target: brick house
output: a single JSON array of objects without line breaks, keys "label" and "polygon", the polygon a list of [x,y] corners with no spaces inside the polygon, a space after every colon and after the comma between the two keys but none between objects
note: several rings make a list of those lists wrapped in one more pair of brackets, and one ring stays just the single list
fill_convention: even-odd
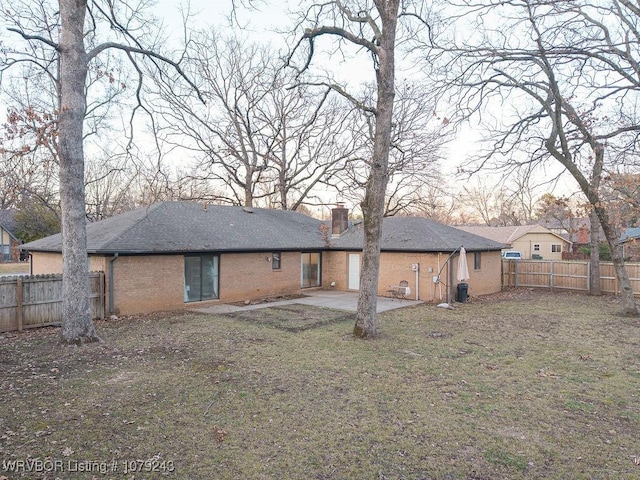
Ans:
[{"label": "brick house", "polygon": [[15,262],[20,260],[20,242],[15,235],[15,223],[14,219],[15,215],[15,210],[9,209],[0,209],[0,263]]},{"label": "brick house", "polygon": [[619,239],[618,244],[622,250],[622,254],[625,259],[632,262],[640,262],[640,227],[630,227],[625,230]]},{"label": "brick house", "polygon": [[[87,230],[90,270],[105,272],[105,312],[125,314],[175,309],[197,302],[231,302],[302,293],[308,288],[358,290],[363,233],[361,224],[349,222],[347,208],[334,208],[332,222],[324,222],[293,211],[206,205],[183,202],[164,202],[89,224]],[[414,298],[429,302],[446,298],[454,289],[453,281],[457,262],[447,260],[451,257],[457,261],[456,251],[464,244],[470,271],[469,292],[474,295],[493,293],[501,289],[500,244],[426,219],[393,217],[384,219],[379,284],[379,294],[384,295],[391,285],[407,279]],[[33,274],[60,273],[62,269],[61,236],[58,234],[23,245],[31,253]]]}]

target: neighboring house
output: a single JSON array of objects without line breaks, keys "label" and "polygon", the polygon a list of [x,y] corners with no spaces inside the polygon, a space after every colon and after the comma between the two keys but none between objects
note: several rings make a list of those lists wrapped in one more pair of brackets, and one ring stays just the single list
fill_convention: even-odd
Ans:
[{"label": "neighboring house", "polygon": [[[566,251],[567,254],[579,255],[581,248],[590,246],[591,221],[589,217],[570,217],[561,221],[554,218],[539,219],[538,224],[543,226],[566,239],[570,242],[569,250]],[[604,234],[600,228],[600,238],[604,240]]]},{"label": "neighboring house", "polygon": [[522,226],[505,226],[501,227],[481,226],[464,226],[456,227],[464,231],[488,238],[497,242],[507,244],[509,250],[513,250],[520,251],[525,259],[561,260],[563,251],[568,251],[571,244],[567,239],[559,235],[540,225],[524,225]]},{"label": "neighboring house", "polygon": [[[363,236],[362,224],[349,224],[347,208],[333,208],[331,224],[291,211],[225,206],[211,206],[182,202],[164,202],[89,224],[87,230],[90,270],[105,272],[107,313],[125,314],[181,308],[193,302],[213,301],[232,302],[303,293],[306,288],[331,288],[339,290],[358,290]],[[384,295],[391,286],[407,279],[412,293],[410,297],[432,302],[450,297],[455,287],[456,253],[461,246],[465,246],[470,271],[469,292],[475,295],[494,293],[501,289],[500,249],[505,245],[421,218],[388,218],[384,220],[378,294]],[[61,236],[58,234],[23,245],[31,253],[33,273],[60,273],[62,269]]]},{"label": "neighboring house", "polygon": [[0,263],[12,262],[16,262],[20,260],[20,251],[19,247],[21,242],[17,239],[14,233],[16,227],[14,219],[16,210],[10,209],[0,209]]},{"label": "neighboring house", "polygon": [[628,228],[624,231],[619,240],[618,243],[622,249],[623,258],[632,262],[640,262],[640,227],[634,227],[632,228]]}]

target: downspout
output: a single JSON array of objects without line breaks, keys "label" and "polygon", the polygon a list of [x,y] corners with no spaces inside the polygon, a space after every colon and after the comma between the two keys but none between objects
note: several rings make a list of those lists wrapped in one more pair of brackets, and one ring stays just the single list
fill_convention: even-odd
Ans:
[{"label": "downspout", "polygon": [[449,282],[449,296],[447,304],[448,303],[452,303],[456,297],[455,295],[454,286],[454,270],[452,262],[450,261],[452,257],[450,257],[448,262]]},{"label": "downspout", "polygon": [[113,257],[109,261],[109,314],[112,315],[114,314],[114,269],[113,265],[115,261],[119,256],[119,253],[114,253]]}]

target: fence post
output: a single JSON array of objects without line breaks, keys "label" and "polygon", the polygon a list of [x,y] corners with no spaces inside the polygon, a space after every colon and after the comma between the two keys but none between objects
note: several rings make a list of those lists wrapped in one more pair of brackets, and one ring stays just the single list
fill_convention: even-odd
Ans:
[{"label": "fence post", "polygon": [[102,271],[98,274],[100,275],[99,298],[99,306],[100,304],[99,313],[99,318],[105,318],[105,275]]},{"label": "fence post", "polygon": [[587,267],[587,290],[590,294],[592,292],[591,277],[591,263],[590,261],[586,263]]},{"label": "fence post", "polygon": [[16,307],[17,323],[17,327],[18,331],[23,331],[23,282],[21,277],[18,277],[16,284]]},{"label": "fence post", "polygon": [[553,290],[554,286],[554,260],[551,260],[550,263],[550,280],[549,278],[550,286],[550,290]]},{"label": "fence post", "polygon": [[518,261],[516,260],[511,260],[509,261],[514,263],[514,287],[518,287],[519,280],[518,279]]}]

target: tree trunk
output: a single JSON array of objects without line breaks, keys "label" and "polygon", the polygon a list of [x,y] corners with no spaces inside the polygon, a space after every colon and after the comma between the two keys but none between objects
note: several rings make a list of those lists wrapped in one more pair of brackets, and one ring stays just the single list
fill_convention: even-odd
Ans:
[{"label": "tree trunk", "polygon": [[617,237],[609,221],[607,213],[604,207],[597,206],[595,209],[599,217],[601,226],[610,249],[615,271],[617,276],[623,310],[622,314],[626,316],[640,316],[640,312],[636,304],[632,286],[630,280],[621,252],[617,244]]},{"label": "tree trunk", "polygon": [[600,236],[600,222],[597,213],[593,207],[590,213],[590,223],[591,227],[590,236],[590,268],[589,289],[590,295],[601,295],[600,278],[600,256],[599,252]]},{"label": "tree trunk", "polygon": [[380,255],[380,244],[386,189],[388,178],[388,167],[395,86],[394,81],[395,70],[394,59],[395,40],[399,0],[377,3],[382,25],[381,37],[378,50],[379,67],[376,71],[377,95],[373,157],[364,199],[362,203],[364,236],[362,269],[354,335],[361,338],[375,338],[377,334],[377,318],[376,314]]},{"label": "tree trunk", "polygon": [[60,109],[58,129],[60,154],[60,196],[62,212],[63,294],[61,338],[64,343],[79,344],[98,340],[91,316],[89,301],[88,264],[87,257],[84,178],[83,125],[86,107],[85,84],[88,67],[83,37],[86,8],[86,0],[60,0],[61,34],[59,47],[60,53]]}]

